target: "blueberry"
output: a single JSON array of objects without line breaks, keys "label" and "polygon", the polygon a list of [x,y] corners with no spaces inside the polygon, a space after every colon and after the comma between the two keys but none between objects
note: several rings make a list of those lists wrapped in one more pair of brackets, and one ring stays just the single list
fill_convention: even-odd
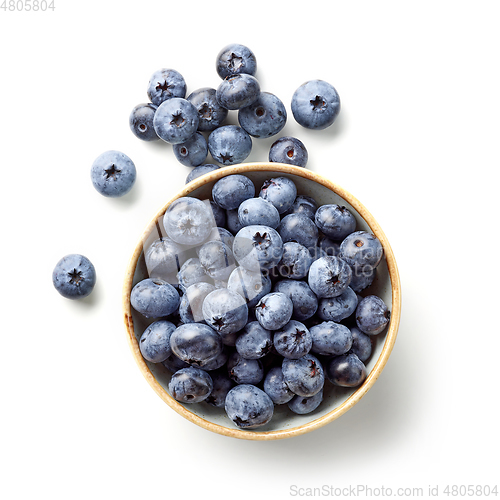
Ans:
[{"label": "blueberry", "polygon": [[233,209],[235,210],[227,210],[226,213],[226,225],[229,231],[234,235],[236,235],[243,227],[239,220],[238,213],[238,209]]},{"label": "blueberry", "polygon": [[162,69],[155,72],[151,77],[148,85],[147,94],[152,103],[157,106],[163,102],[174,97],[180,98],[184,98],[186,94],[186,84],[184,79],[180,73],[172,69]]},{"label": "blueberry", "polygon": [[205,402],[213,406],[220,408],[225,408],[225,403],[226,397],[228,393],[235,385],[234,381],[230,379],[225,370],[217,370],[209,374],[213,382],[213,386],[212,390],[210,394],[205,400]]},{"label": "blueberry", "polygon": [[155,114],[153,123],[156,132],[159,137],[166,142],[172,144],[178,144],[187,141],[197,130],[199,122],[198,114],[196,108],[186,99],[174,97],[160,104]]},{"label": "blueberry", "polygon": [[186,184],[199,177],[220,168],[220,166],[213,164],[203,164],[205,165],[200,165],[196,167],[192,170],[191,171],[186,178]]},{"label": "blueberry", "polygon": [[205,324],[197,323],[190,323],[179,326],[172,334],[170,338],[170,342],[172,351],[178,358],[191,365],[195,365],[199,367],[203,366],[216,357],[222,352],[223,348],[221,337],[211,328]]},{"label": "blueberry", "polygon": [[340,257],[352,267],[369,272],[371,268],[375,268],[380,262],[383,256],[383,248],[380,242],[376,236],[365,231],[357,231],[348,235],[342,242],[340,246]]},{"label": "blueberry", "polygon": [[287,136],[285,137],[281,137],[272,144],[269,151],[269,161],[293,165],[305,168],[308,160],[308,152],[303,142],[294,137]]},{"label": "blueberry", "polygon": [[131,291],[130,300],[132,307],[146,318],[158,318],[168,316],[173,313],[178,309],[180,298],[176,289],[170,284],[158,278],[146,278],[135,285]]},{"label": "blueberry", "polygon": [[358,357],[363,363],[367,361],[371,355],[372,349],[372,344],[371,337],[365,334],[355,327],[351,327],[351,332],[353,340],[351,351],[358,356]]},{"label": "blueberry", "polygon": [[312,220],[306,216],[293,213],[285,216],[281,221],[280,225],[277,229],[284,243],[289,242],[296,242],[304,246],[308,249],[315,248],[318,240],[318,228]]},{"label": "blueberry", "polygon": [[310,397],[295,396],[288,404],[289,409],[293,412],[297,414],[307,414],[312,412],[317,409],[323,400],[323,390],[321,390],[314,395]]},{"label": "blueberry", "polygon": [[229,277],[227,284],[228,289],[237,293],[243,297],[247,303],[248,308],[254,307],[262,297],[270,292],[272,284],[270,278],[259,271],[250,271],[240,266],[233,270],[233,271]]},{"label": "blueberry", "polygon": [[222,125],[228,114],[228,110],[222,107],[216,99],[216,89],[206,87],[197,90],[191,93],[187,98],[195,107],[197,109],[199,120],[198,131],[212,131]]},{"label": "blueberry", "polygon": [[245,299],[235,292],[222,288],[212,292],[205,298],[202,309],[205,321],[215,330],[222,335],[234,333],[239,331],[246,325],[248,317],[248,308]]},{"label": "blueberry", "polygon": [[212,190],[212,195],[214,202],[222,208],[228,210],[237,209],[241,203],[255,195],[255,187],[252,181],[246,176],[238,174],[224,176],[214,184]]},{"label": "blueberry", "polygon": [[184,403],[197,403],[206,399],[211,393],[213,386],[212,379],[208,373],[198,368],[192,367],[188,367],[177,371],[172,376],[168,386],[170,394],[177,400]]},{"label": "blueberry", "polygon": [[[219,206],[214,202],[210,200],[210,204],[214,218],[216,226],[221,229],[223,229],[226,224],[226,211]],[[212,233],[217,230],[216,228],[212,228],[211,234]],[[230,247],[231,249],[232,247],[232,241]],[[221,238],[216,238],[219,239]]]},{"label": "blueberry", "polygon": [[270,397],[263,391],[253,385],[247,384],[241,384],[230,390],[226,397],[225,406],[225,410],[228,416],[235,424],[238,428],[251,429],[256,428],[264,425],[270,421],[273,415],[274,409],[274,405]]},{"label": "blueberry", "polygon": [[233,352],[228,359],[227,366],[229,377],[238,384],[251,384],[255,385],[262,381],[264,377],[264,371],[262,363],[259,359],[245,359],[237,352]]},{"label": "blueberry", "polygon": [[353,343],[352,336],[350,329],[343,325],[330,321],[326,321],[310,328],[310,332],[312,337],[312,347],[311,352],[317,354],[326,356],[343,354],[350,350]]},{"label": "blueberry", "polygon": [[263,297],[257,304],[255,307],[255,313],[257,321],[266,329],[271,330],[278,330],[285,326],[291,319],[293,311],[293,304],[290,298],[282,292],[271,292]]},{"label": "blueberry", "polygon": [[134,107],[129,117],[129,125],[134,135],[138,138],[145,141],[151,141],[158,140],[159,138],[154,129],[153,122],[157,106],[150,103],[143,103]]},{"label": "blueberry", "polygon": [[190,258],[183,264],[180,270],[177,274],[177,279],[183,290],[187,290],[191,286],[197,283],[202,282],[210,283],[210,279],[200,261],[198,258]]},{"label": "blueberry", "polygon": [[136,180],[136,169],[134,164],[130,158],[122,152],[111,150],[103,153],[96,158],[91,167],[91,180],[96,190],[101,194],[107,197],[119,197],[124,195],[130,191]]},{"label": "blueberry", "polygon": [[179,162],[184,165],[190,167],[195,167],[203,164],[208,154],[208,146],[205,137],[200,132],[196,132],[184,142],[173,145],[173,152]]},{"label": "blueberry", "polygon": [[294,202],[297,195],[297,189],[294,183],[291,179],[284,177],[277,177],[265,181],[260,191],[259,196],[272,203],[277,209],[280,214],[282,214],[290,208]]},{"label": "blueberry", "polygon": [[159,320],[150,324],[143,333],[139,341],[139,345],[142,356],[148,361],[154,363],[164,362],[172,353],[170,345],[170,339],[171,335],[176,328],[174,324],[168,321],[163,320]]},{"label": "blueberry", "polygon": [[321,232],[319,232],[318,245],[319,248],[324,251],[325,255],[332,256],[339,256],[340,252],[340,244],[337,242],[335,242]]},{"label": "blueberry", "polygon": [[94,266],[87,257],[79,254],[68,254],[58,261],[53,271],[52,278],[53,284],[57,291],[64,297],[70,299],[79,299],[88,296],[92,291],[96,282],[96,274]]},{"label": "blueberry", "polygon": [[264,390],[272,400],[274,404],[283,404],[287,403],[296,395],[289,389],[284,380],[283,374],[281,366],[277,366],[269,369],[265,377],[263,386]]},{"label": "blueberry", "polygon": [[189,367],[190,365],[179,359],[175,354],[171,353],[161,364],[168,370],[173,373],[174,373],[181,369]]},{"label": "blueberry", "polygon": [[218,53],[216,60],[216,70],[219,76],[223,79],[231,75],[243,73],[254,75],[256,72],[257,63],[254,53],[246,46],[234,43],[226,46]]},{"label": "blueberry", "polygon": [[150,278],[162,278],[168,281],[167,277],[172,274],[176,274],[187,259],[187,252],[182,246],[167,237],[162,237],[157,239],[146,248],[144,252],[146,267]]},{"label": "blueberry", "polygon": [[295,199],[291,207],[283,214],[284,216],[288,215],[292,213],[305,216],[309,218],[314,221],[315,216],[318,206],[315,200],[311,197],[303,195],[298,195]]},{"label": "blueberry", "polygon": [[316,313],[318,306],[318,301],[316,296],[306,282],[289,279],[283,279],[274,284],[273,291],[277,292],[281,292],[285,294],[291,299],[293,306],[293,313],[292,318],[300,321],[304,321],[312,317]]},{"label": "blueberry", "polygon": [[336,297],[319,299],[318,316],[323,320],[328,321],[332,321],[337,323],[344,319],[345,319],[352,315],[356,309],[358,302],[357,294],[348,286],[347,289],[340,295]]},{"label": "blueberry", "polygon": [[163,218],[163,225],[168,236],[177,243],[188,245],[196,245],[205,241],[215,224],[214,218],[211,210],[207,210],[206,204],[202,201],[196,198],[190,197],[181,197],[174,201],[168,208]]},{"label": "blueberry", "polygon": [[320,130],[331,126],[337,117],[340,111],[340,98],[335,88],[330,84],[322,80],[311,80],[301,85],[293,94],[291,105],[292,113],[296,121],[305,128]]},{"label": "blueberry", "polygon": [[233,245],[233,252],[236,259],[241,266],[251,271],[258,271],[270,269],[277,265],[281,259],[283,251],[283,245],[281,237],[276,230],[268,226],[256,225],[252,225],[241,228],[236,235]]},{"label": "blueberry", "polygon": [[375,278],[377,268],[374,268],[370,266],[365,266],[361,268],[352,268],[352,277],[351,281],[350,286],[356,293],[358,293],[367,288],[372,284]]},{"label": "blueberry", "polygon": [[[214,227],[211,232],[206,242],[210,241],[221,241],[231,249],[234,241],[234,237],[228,230],[223,227]],[[226,215],[226,211],[223,211],[224,215]]]},{"label": "blueberry", "polygon": [[242,226],[242,227],[252,225],[259,225],[268,226],[276,229],[280,223],[280,215],[275,206],[271,203],[258,196],[257,198],[249,198],[241,203],[238,208],[238,217]]},{"label": "blueberry", "polygon": [[200,368],[205,371],[209,371],[211,372],[221,368],[225,366],[228,360],[229,354],[228,347],[225,345],[223,345],[223,349],[219,355],[212,359],[202,366]]},{"label": "blueberry", "polygon": [[202,310],[203,301],[208,294],[215,290],[215,286],[209,283],[203,282],[198,282],[187,287],[181,299],[179,307],[179,315],[184,324],[204,321]]},{"label": "blueberry", "polygon": [[247,324],[240,334],[236,341],[236,350],[244,359],[259,359],[269,353],[273,345],[271,333],[270,331],[265,329],[256,321],[252,321]]},{"label": "blueberry", "polygon": [[335,204],[327,204],[318,208],[315,215],[315,222],[318,228],[327,236],[334,240],[339,241],[343,240],[346,236],[355,231],[356,227],[356,221],[352,213],[346,207]]},{"label": "blueberry", "polygon": [[345,387],[357,387],[364,381],[367,375],[365,366],[361,360],[353,353],[343,355],[334,357],[326,364],[325,369],[326,375],[329,381],[338,386]]},{"label": "blueberry", "polygon": [[325,379],[323,368],[319,360],[311,354],[307,354],[298,359],[293,359],[283,358],[282,370],[285,382],[294,394],[304,397],[310,397],[316,394],[323,388]]},{"label": "blueberry", "polygon": [[261,92],[258,98],[250,105],[239,109],[238,114],[238,119],[240,126],[252,136],[258,138],[264,138],[273,136],[280,132],[286,124],[287,116],[285,107],[280,99],[273,94],[266,92]]},{"label": "blueberry", "polygon": [[251,151],[252,147],[252,140],[248,133],[238,126],[234,125],[224,125],[211,132],[208,138],[208,145],[210,153],[213,158],[224,166],[237,164],[242,162],[247,158]]},{"label": "blueberry", "polygon": [[221,241],[209,241],[202,246],[199,250],[199,259],[201,264],[204,268],[207,275],[213,279],[226,281],[235,268],[235,260],[231,249],[226,244]]},{"label": "blueberry", "polygon": [[382,299],[374,295],[369,295],[360,301],[356,310],[356,322],[359,329],[364,333],[370,335],[376,335],[382,332],[390,321],[390,312],[387,306]]},{"label": "blueberry", "polygon": [[308,283],[311,289],[319,298],[326,297],[335,297],[341,295],[349,285],[352,275],[351,268],[340,258],[332,256],[325,256],[314,261],[310,268],[308,278]]},{"label": "blueberry", "polygon": [[282,258],[278,266],[279,273],[285,278],[300,279],[306,277],[313,260],[309,251],[305,246],[295,242],[286,242],[283,246],[283,253]]},{"label": "blueberry", "polygon": [[293,359],[297,359],[308,353],[311,349],[313,341],[311,334],[304,324],[295,320],[291,320],[283,327],[274,333],[273,342],[276,351],[285,358]]},{"label": "blueberry", "polygon": [[221,82],[216,91],[216,99],[223,108],[230,110],[236,110],[250,105],[258,99],[260,95],[260,86],[258,81],[254,76],[242,73],[238,74],[234,74],[227,77]]}]

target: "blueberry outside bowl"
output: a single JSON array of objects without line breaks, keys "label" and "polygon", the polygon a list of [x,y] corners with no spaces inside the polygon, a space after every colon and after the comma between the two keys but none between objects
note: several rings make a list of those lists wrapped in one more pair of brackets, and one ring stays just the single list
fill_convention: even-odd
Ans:
[{"label": "blueberry outside bowl", "polygon": [[[143,375],[162,400],[183,417],[200,426],[213,432],[232,437],[251,440],[268,440],[288,438],[306,433],[326,425],[342,415],[359,401],[374,384],[388,360],[396,340],[400,318],[401,304],[400,282],[396,262],[388,240],[377,222],[364,206],[352,195],[334,183],[308,169],[277,163],[248,163],[216,170],[193,180],[161,208],[148,225],[134,251],[126,274],[123,291],[123,311],[128,340],[134,357]],[[344,205],[351,210],[357,221],[357,228],[372,232],[380,241],[384,249],[384,259],[378,267],[375,281],[362,295],[372,293],[381,297],[389,307],[391,314],[389,325],[382,333],[373,337],[373,352],[367,363],[367,377],[362,385],[354,389],[341,388],[326,381],[324,391],[324,400],[316,410],[309,414],[301,415],[292,413],[286,405],[276,405],[273,419],[264,426],[254,430],[239,429],[227,417],[224,410],[205,403],[183,404],[171,397],[167,389],[172,374],[161,364],[148,363],[141,355],[138,342],[143,332],[150,322],[135,311],[130,304],[130,294],[133,287],[140,280],[148,277],[143,252],[144,245],[150,243],[157,233],[158,224],[170,204],[179,197],[190,196],[205,199],[211,199],[212,186],[219,179],[230,174],[242,174],[247,176],[255,183],[257,194],[265,180],[277,176],[287,176],[295,182],[298,193],[314,197],[319,205],[333,203]]]}]

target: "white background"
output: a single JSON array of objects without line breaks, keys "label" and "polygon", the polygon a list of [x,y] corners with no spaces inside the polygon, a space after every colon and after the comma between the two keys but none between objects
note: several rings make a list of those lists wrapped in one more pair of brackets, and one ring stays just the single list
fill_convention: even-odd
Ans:
[{"label": "white background", "polygon": [[[289,498],[296,488],[366,486],[374,488],[422,487],[426,496],[430,486],[498,484],[498,357],[499,351],[498,280],[499,58],[497,1],[385,1],[273,3],[259,0],[250,2],[82,1],[55,0],[55,12],[11,12],[0,9],[0,106],[2,258],[4,269],[0,290],[2,318],[0,445],[0,497],[6,499],[211,498]],[[176,68],[186,79],[189,92],[204,86],[218,86],[214,57],[230,41],[245,44],[256,53],[261,89],[277,94],[285,103],[290,118],[281,135],[295,135],[304,141],[310,153],[309,168],[335,181],[360,199],[380,223],[392,245],[401,273],[403,306],[399,337],[384,372],[365,398],[345,415],[322,429],[286,441],[248,442],[215,435],[186,421],[160,400],[140,374],[127,344],[121,309],[122,282],[129,258],[145,226],[160,207],[183,186],[188,169],[175,161],[170,145],[139,142],[129,130],[128,115],[135,105],[146,100],[146,86],[152,72],[163,67]],[[295,124],[289,105],[294,90],[307,79],[326,79],[338,89],[343,106],[338,120],[329,130],[310,132]],[[90,185],[89,168],[96,156],[108,149],[120,149],[134,160],[139,174],[133,190],[122,199],[104,199]],[[55,263],[66,253],[81,253],[93,260],[99,279],[93,294],[84,301],[66,301],[52,288],[51,275]],[[256,141],[248,161],[266,161],[270,140]]]}]

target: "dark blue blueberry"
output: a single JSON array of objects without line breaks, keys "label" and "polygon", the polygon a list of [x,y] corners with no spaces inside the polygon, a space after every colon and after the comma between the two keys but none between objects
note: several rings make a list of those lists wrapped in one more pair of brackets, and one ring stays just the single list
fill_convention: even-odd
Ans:
[{"label": "dark blue blueberry", "polygon": [[280,99],[273,94],[266,92],[261,92],[258,98],[250,105],[239,109],[238,114],[238,119],[240,126],[252,136],[258,138],[266,138],[275,135],[281,131],[286,124],[287,116],[285,107]]},{"label": "dark blue blueberry", "polygon": [[259,225],[268,226],[276,229],[280,223],[280,215],[274,205],[260,197],[255,198],[250,198],[244,201],[239,205],[238,212],[238,217],[242,226],[242,227],[252,225]]},{"label": "dark blue blueberry", "polygon": [[262,297],[270,292],[272,284],[270,278],[259,271],[250,271],[240,266],[233,270],[233,271],[229,277],[227,284],[228,289],[237,293],[243,297],[247,303],[248,308],[254,307]]},{"label": "dark blue blueberry", "polygon": [[334,240],[339,241],[343,240],[346,236],[355,231],[356,227],[356,221],[352,213],[346,207],[335,204],[321,205],[316,212],[315,217],[315,222],[317,226],[325,235]]},{"label": "dark blue blueberry", "polygon": [[314,221],[315,214],[317,210],[318,206],[315,200],[311,197],[303,195],[298,195],[295,199],[292,205],[286,212],[281,215],[285,216],[294,213],[298,215],[302,215],[307,217]]},{"label": "dark blue blueberry", "polygon": [[222,107],[231,110],[236,110],[250,105],[258,99],[260,94],[260,86],[258,81],[254,76],[242,73],[240,74],[234,74],[227,77],[221,82],[216,91],[216,96],[217,100]]},{"label": "dark blue blueberry", "polygon": [[220,354],[202,366],[201,369],[212,372],[225,366],[228,360],[229,355],[229,351],[227,346],[223,344],[223,348]]},{"label": "dark blue blueberry", "polygon": [[216,70],[219,76],[223,79],[231,75],[243,73],[254,75],[256,72],[257,65],[254,53],[246,46],[234,43],[226,46],[218,53],[216,60]]},{"label": "dark blue blueberry", "polygon": [[322,80],[311,80],[301,85],[292,96],[291,107],[294,118],[301,126],[311,129],[320,130],[331,126],[339,114],[341,105],[339,96],[335,88],[330,84]]},{"label": "dark blue blueberry", "polygon": [[278,232],[272,227],[257,225],[243,227],[236,235],[233,245],[233,252],[236,259],[241,266],[251,271],[260,271],[270,269],[276,266],[281,259],[283,251],[283,242]]},{"label": "dark blue blueberry", "polygon": [[352,335],[350,329],[343,325],[330,321],[326,321],[315,326],[311,327],[310,331],[313,345],[311,351],[316,354],[328,356],[333,355],[339,355],[348,352],[352,345]]},{"label": "dark blue blueberry", "polygon": [[252,321],[247,324],[240,334],[236,341],[236,350],[244,359],[260,359],[270,352],[273,344],[271,332],[265,329],[256,321]]},{"label": "dark blue blueberry", "polygon": [[351,332],[353,340],[351,351],[358,356],[358,357],[363,363],[367,361],[371,355],[372,349],[372,342],[370,337],[362,332],[356,327],[352,327]]},{"label": "dark blue blueberry", "polygon": [[255,307],[255,313],[257,321],[266,329],[271,330],[278,330],[285,326],[291,319],[293,311],[293,304],[290,298],[286,294],[279,292],[273,292],[266,295],[259,301]]},{"label": "dark blue blueberry", "polygon": [[200,166],[205,161],[208,154],[208,146],[205,137],[200,132],[196,132],[184,142],[173,145],[173,152],[179,162],[183,165],[190,167]]},{"label": "dark blue blueberry", "polygon": [[342,242],[340,246],[340,257],[352,267],[369,272],[371,268],[375,268],[380,262],[383,256],[383,248],[380,242],[376,236],[365,231],[357,231],[348,235]]},{"label": "dark blue blueberry", "polygon": [[[234,242],[234,237],[228,230],[223,227],[214,227],[211,232],[208,238],[207,237],[207,241],[220,241],[227,245],[231,250]],[[226,211],[223,211],[224,215],[226,215]]]},{"label": "dark blue blueberry", "polygon": [[377,268],[374,268],[370,266],[365,266],[361,268],[352,268],[352,277],[351,281],[350,286],[356,293],[358,293],[367,288],[372,284],[375,278]]},{"label": "dark blue blueberry", "polygon": [[91,181],[96,190],[101,194],[107,197],[119,197],[124,195],[132,189],[136,179],[136,169],[134,164],[130,158],[122,152],[111,150],[103,153],[96,158],[91,167]]},{"label": "dark blue blueberry", "polygon": [[325,252],[325,255],[332,256],[339,256],[340,250],[340,244],[334,241],[325,235],[323,233],[319,232],[318,244],[319,248]]},{"label": "dark blue blueberry", "polygon": [[235,210],[230,210],[226,211],[226,225],[229,231],[234,235],[236,235],[243,226],[241,224],[239,220],[238,213],[238,209],[233,209]]},{"label": "dark blue blueberry", "polygon": [[197,130],[199,122],[198,114],[196,108],[186,99],[174,97],[160,104],[155,114],[153,123],[156,132],[159,138],[171,144],[178,144],[187,141]]},{"label": "dark blue blueberry", "polygon": [[319,360],[311,354],[307,354],[298,359],[283,358],[282,370],[285,382],[294,394],[304,397],[310,397],[316,394],[323,388],[325,379],[323,368]]},{"label": "dark blue blueberry", "polygon": [[222,107],[216,99],[216,89],[206,87],[197,90],[191,93],[187,98],[195,107],[197,109],[199,120],[198,131],[212,131],[222,125],[228,114],[228,110]]},{"label": "dark blue blueberry", "polygon": [[299,215],[294,213],[285,216],[281,221],[280,225],[277,229],[284,243],[289,242],[296,242],[304,246],[308,249],[315,248],[318,240],[318,229],[314,222],[308,217],[304,215]]},{"label": "dark blue blueberry", "polygon": [[186,184],[199,177],[215,170],[219,169],[220,167],[219,165],[211,164],[203,164],[205,165],[200,165],[196,167],[192,170],[191,171],[186,178]]},{"label": "dark blue blueberry", "polygon": [[207,209],[207,205],[202,201],[196,198],[190,197],[181,197],[174,201],[167,209],[163,218],[163,225],[168,236],[173,240],[178,243],[186,245],[196,245],[205,241],[215,224],[212,211]]},{"label": "dark blue blueberry", "polygon": [[277,366],[269,369],[265,377],[263,386],[264,390],[272,400],[274,404],[283,404],[287,403],[296,395],[289,389],[284,380],[283,374],[281,366]]},{"label": "dark blue blueberry", "polygon": [[206,399],[211,393],[213,386],[212,379],[208,373],[196,367],[188,367],[177,371],[172,376],[168,388],[173,398],[184,403],[197,403]]},{"label": "dark blue blueberry", "polygon": [[274,409],[274,405],[270,397],[263,391],[253,385],[247,384],[241,384],[230,390],[226,397],[225,406],[225,410],[228,416],[235,424],[238,428],[251,429],[256,428],[264,425],[270,421],[273,415]]},{"label": "dark blue blueberry", "polygon": [[212,292],[205,298],[202,309],[205,321],[216,331],[223,335],[234,333],[239,331],[246,325],[248,317],[248,308],[245,299],[237,293],[227,289],[221,288]]},{"label": "dark blue blueberry", "polygon": [[151,77],[148,85],[147,94],[152,103],[157,106],[163,102],[174,97],[184,98],[186,94],[186,84],[184,79],[180,73],[172,69],[162,69],[155,72]]},{"label": "dark blue blueberry", "polygon": [[182,324],[171,334],[170,341],[172,351],[178,358],[191,365],[195,365],[201,367],[221,354],[223,347],[221,337],[211,328],[205,324],[197,323]]},{"label": "dark blue blueberry", "polygon": [[199,259],[202,266],[204,267],[206,274],[215,280],[223,281],[227,281],[230,275],[236,266],[234,257],[231,249],[226,244],[221,241],[209,241],[202,246],[199,250]]},{"label": "dark blue blueberry", "polygon": [[178,308],[180,301],[179,293],[172,285],[158,278],[146,278],[135,285],[131,291],[130,300],[132,307],[146,318],[160,318],[174,313]]},{"label": "dark blue blueberry", "polygon": [[171,353],[161,364],[168,370],[173,373],[174,373],[181,369],[189,367],[190,365],[179,359],[175,354]]},{"label": "dark blue blueberry", "polygon": [[179,315],[184,324],[204,321],[202,310],[203,301],[208,294],[215,290],[215,286],[209,283],[203,282],[197,282],[186,288],[179,305]]},{"label": "dark blue blueberry", "polygon": [[224,125],[211,132],[208,138],[208,145],[211,156],[218,162],[225,166],[241,163],[247,158],[251,151],[252,147],[252,140],[248,133],[238,126],[234,125]]},{"label": "dark blue blueberry", "polygon": [[321,390],[314,395],[310,397],[295,396],[288,404],[289,409],[293,412],[297,414],[307,414],[312,412],[317,409],[323,400],[323,390]]},{"label": "dark blue blueberry", "polygon": [[335,385],[343,387],[357,387],[364,381],[367,375],[365,366],[361,360],[353,353],[337,356],[327,362],[325,369],[326,375],[329,381]]},{"label": "dark blue blueberry", "polygon": [[376,335],[382,332],[390,321],[390,312],[387,306],[382,299],[374,295],[369,295],[360,301],[356,310],[356,322],[359,329],[364,333],[370,335]]},{"label": "dark blue blueberry", "polygon": [[291,300],[293,304],[293,313],[292,318],[300,321],[304,321],[312,317],[316,313],[318,306],[318,299],[306,282],[289,279],[284,279],[275,283],[272,291],[281,292],[287,295]]},{"label": "dark blue blueberry", "polygon": [[88,296],[92,291],[96,282],[96,274],[94,266],[87,257],[79,254],[68,254],[58,261],[53,271],[52,278],[53,284],[57,291],[64,297],[70,299],[79,299]]},{"label": "dark blue blueberry", "polygon": [[264,371],[262,363],[259,359],[245,359],[237,352],[232,352],[227,361],[228,376],[238,384],[251,384],[255,385],[262,381],[264,377]]},{"label": "dark blue blueberry", "polygon": [[252,181],[246,176],[238,174],[223,177],[213,184],[212,195],[214,202],[222,208],[228,210],[237,209],[241,203],[255,195],[255,187]]},{"label": "dark blue blueberry", "polygon": [[142,356],[148,361],[154,363],[164,362],[172,353],[170,345],[170,339],[171,335],[176,328],[174,324],[168,321],[162,320],[158,320],[149,325],[143,333],[139,341],[139,345]]},{"label": "dark blue blueberry", "polygon": [[308,353],[311,349],[313,340],[311,334],[304,324],[295,320],[291,320],[283,327],[274,333],[273,342],[276,351],[285,358],[293,359],[297,359]]},{"label": "dark blue blueberry", "polygon": [[269,151],[269,161],[293,165],[305,168],[308,160],[308,153],[306,148],[302,141],[294,137],[287,136],[285,137],[281,137],[272,144]]},{"label": "dark blue blueberry", "polygon": [[134,135],[138,138],[145,141],[153,141],[159,139],[154,128],[153,122],[155,113],[157,107],[151,103],[143,103],[134,107],[129,117],[129,125]]},{"label": "dark blue blueberry", "polygon": [[318,315],[323,321],[332,321],[337,323],[353,314],[358,304],[358,299],[356,293],[349,287],[339,296],[330,298],[323,298],[319,300]]},{"label": "dark blue blueberry", "polygon": [[145,249],[144,255],[149,277],[152,278],[158,277],[168,281],[168,277],[173,274],[176,274],[187,259],[187,252],[182,246],[167,237],[163,237],[157,239]]},{"label": "dark blue blueberry", "polygon": [[[218,228],[223,229],[226,224],[226,211],[219,206],[214,202],[210,200],[210,205],[212,209],[212,212],[214,217],[215,223]],[[212,228],[212,232],[217,229],[216,228]],[[230,247],[231,249],[232,247],[232,241]]]},{"label": "dark blue blueberry", "polygon": [[313,259],[308,249],[304,246],[295,242],[288,242],[283,244],[283,253],[282,258],[278,266],[278,268],[280,275],[286,278],[297,279],[301,279],[306,276],[313,261]]},{"label": "dark blue blueberry", "polygon": [[210,283],[210,277],[206,273],[205,269],[198,258],[190,258],[183,264],[180,270],[177,274],[177,279],[183,291],[184,291],[189,287],[197,283],[202,282]]},{"label": "dark blue blueberry", "polygon": [[351,268],[340,258],[332,256],[325,256],[314,261],[310,268],[308,278],[308,283],[312,291],[316,294],[318,298],[327,297],[335,297],[341,295],[349,285],[352,275]]},{"label": "dark blue blueberry", "polygon": [[295,200],[297,195],[297,189],[293,181],[285,177],[277,177],[265,181],[260,191],[259,196],[272,203],[277,209],[280,214],[282,214],[287,211],[291,207]]},{"label": "dark blue blueberry", "polygon": [[220,408],[225,408],[225,403],[226,397],[228,393],[235,385],[234,381],[231,380],[225,370],[217,370],[210,373],[213,383],[213,388],[209,396],[205,400],[205,402],[213,406]]}]

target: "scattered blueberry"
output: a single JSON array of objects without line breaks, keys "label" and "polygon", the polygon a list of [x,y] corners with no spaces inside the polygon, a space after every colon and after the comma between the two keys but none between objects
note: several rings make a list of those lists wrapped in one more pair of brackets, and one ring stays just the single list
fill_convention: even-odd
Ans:
[{"label": "scattered blueberry", "polygon": [[101,194],[107,197],[119,197],[124,195],[132,189],[136,179],[136,167],[130,158],[123,153],[115,150],[111,150],[103,153],[96,158],[91,167],[91,180],[96,190]]},{"label": "scattered blueberry", "polygon": [[151,141],[158,140],[159,138],[154,129],[153,121],[157,106],[151,103],[143,103],[134,107],[129,117],[129,125],[134,135],[138,138],[145,141]]},{"label": "scattered blueberry", "polygon": [[255,195],[255,187],[252,181],[246,176],[238,174],[223,177],[213,184],[212,195],[214,202],[222,208],[228,210],[237,209],[242,202],[251,198]]},{"label": "scattered blueberry", "polygon": [[88,296],[92,291],[96,282],[96,274],[94,266],[87,257],[79,254],[68,254],[58,261],[53,271],[52,276],[53,285],[62,296],[69,299],[79,299]]},{"label": "scattered blueberry", "polygon": [[367,374],[365,365],[363,363],[354,353],[348,353],[348,354],[337,356],[332,359],[326,364],[325,369],[326,375],[329,381],[336,385],[344,387],[358,387],[365,379]]},{"label": "scattered blueberry", "polygon": [[155,113],[153,124],[156,132],[159,138],[170,144],[178,144],[187,141],[197,130],[199,122],[199,117],[196,109],[188,100],[181,98],[175,97],[161,103]]},{"label": "scattered blueberry", "polygon": [[295,200],[297,195],[297,189],[293,181],[286,177],[278,177],[265,181],[260,191],[259,196],[272,203],[281,215],[291,207]]},{"label": "scattered blueberry", "polygon": [[220,168],[220,166],[212,164],[203,164],[205,165],[200,165],[196,167],[192,170],[191,171],[186,178],[186,184],[199,177]]},{"label": "scattered blueberry", "polygon": [[370,335],[376,335],[382,332],[390,321],[390,312],[387,306],[382,299],[374,295],[369,295],[361,300],[358,305],[356,311],[356,322],[359,329],[364,333]]},{"label": "scattered blueberry", "polygon": [[132,289],[130,299],[132,307],[146,318],[159,318],[170,315],[177,310],[180,302],[180,298],[176,289],[170,284],[158,278],[146,278],[135,285]]},{"label": "scattered blueberry", "polygon": [[207,372],[195,367],[187,367],[179,370],[172,375],[168,388],[172,396],[177,400],[184,403],[197,403],[203,401],[210,395],[213,387],[213,383],[211,377]]},{"label": "scattered blueberry", "polygon": [[216,99],[216,89],[206,87],[197,90],[191,93],[187,98],[188,101],[192,103],[198,112],[199,120],[198,131],[212,131],[222,125],[228,114],[228,110],[222,107]]},{"label": "scattered blueberry", "polygon": [[234,43],[226,46],[218,53],[216,60],[216,70],[219,76],[223,79],[231,75],[243,73],[254,75],[257,67],[256,58],[253,52],[247,47],[243,45]]},{"label": "scattered blueberry", "polygon": [[238,114],[238,120],[241,127],[250,135],[257,138],[264,138],[273,136],[280,132],[286,124],[287,116],[285,107],[280,99],[273,94],[266,92],[261,92],[258,98],[250,105],[239,109]]},{"label": "scattered blueberry", "polygon": [[216,99],[223,108],[230,110],[236,110],[250,105],[258,99],[260,95],[260,86],[258,81],[254,76],[243,73],[238,74],[234,74],[227,77],[221,82],[216,91]]},{"label": "scattered blueberry", "polygon": [[163,320],[159,320],[150,324],[143,333],[139,341],[139,345],[142,356],[148,361],[154,363],[164,362],[172,353],[170,345],[170,339],[171,335],[176,328],[174,324],[168,321]]},{"label": "scattered blueberry", "polygon": [[253,385],[247,384],[241,384],[230,390],[226,397],[225,406],[225,410],[228,416],[235,424],[238,428],[251,429],[256,428],[264,425],[270,421],[273,415],[274,409],[274,404],[270,397],[263,391]]},{"label": "scattered blueberry", "polygon": [[242,162],[247,158],[251,151],[252,147],[252,140],[248,133],[238,126],[234,125],[224,125],[211,132],[208,138],[208,145],[211,156],[218,162],[225,166],[237,164]]},{"label": "scattered blueberry", "polygon": [[286,136],[287,137],[282,137],[277,140],[271,145],[269,153],[269,161],[293,165],[305,168],[308,160],[308,153],[306,148],[302,141],[294,137]]},{"label": "scattered blueberry", "polygon": [[346,207],[335,204],[327,204],[318,208],[315,215],[315,222],[317,226],[325,235],[334,240],[339,241],[343,240],[346,236],[355,231],[356,225],[356,221],[352,213]]},{"label": "scattered blueberry", "polygon": [[185,166],[192,167],[200,166],[205,161],[208,154],[208,146],[205,137],[200,132],[196,132],[184,142],[173,145],[173,152],[179,162]]}]

